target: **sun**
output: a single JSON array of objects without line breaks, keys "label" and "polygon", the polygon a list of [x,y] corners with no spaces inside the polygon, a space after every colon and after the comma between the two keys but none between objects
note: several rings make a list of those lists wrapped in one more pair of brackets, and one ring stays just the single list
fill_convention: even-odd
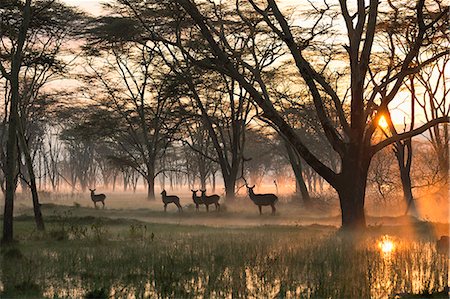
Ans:
[{"label": "sun", "polygon": [[387,129],[389,125],[388,124],[386,119],[384,115],[383,115],[379,118],[378,122],[378,126],[382,128],[383,129]]}]

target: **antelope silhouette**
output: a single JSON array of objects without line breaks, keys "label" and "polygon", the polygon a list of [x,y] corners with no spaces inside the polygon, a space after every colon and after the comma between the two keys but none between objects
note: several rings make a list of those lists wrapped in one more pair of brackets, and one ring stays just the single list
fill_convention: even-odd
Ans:
[{"label": "antelope silhouette", "polygon": [[198,190],[192,190],[191,188],[193,202],[195,203],[196,207],[196,211],[199,211],[199,205],[204,204],[202,200],[201,196],[197,196],[197,194]]},{"label": "antelope silhouette", "polygon": [[253,190],[255,186],[255,184],[251,187],[246,184],[248,191],[249,196],[253,203],[258,206],[260,214],[261,216],[262,214],[262,206],[271,206],[272,210],[272,215],[274,215],[276,211],[275,204],[277,202],[278,198],[275,194],[255,194]]},{"label": "antelope silhouette", "polygon": [[97,189],[89,189],[91,193],[91,195],[90,193],[91,199],[94,203],[96,209],[97,207],[96,203],[98,202],[102,202],[104,209],[105,205],[104,200],[106,199],[106,195],[104,194],[95,194],[95,190]]},{"label": "antelope silhouette", "polygon": [[178,196],[174,195],[167,195],[167,193],[164,189],[161,193],[162,196],[162,200],[164,204],[164,211],[166,212],[167,205],[170,203],[174,203],[178,208],[179,212],[183,211],[182,210],[182,206],[180,204],[180,200]]},{"label": "antelope silhouette", "polygon": [[207,196],[206,194],[206,190],[200,190],[201,192],[201,199],[203,203],[204,204],[205,204],[207,212],[209,212],[209,205],[214,204],[216,209],[216,210],[220,211],[220,203],[219,205],[220,196],[215,194]]}]

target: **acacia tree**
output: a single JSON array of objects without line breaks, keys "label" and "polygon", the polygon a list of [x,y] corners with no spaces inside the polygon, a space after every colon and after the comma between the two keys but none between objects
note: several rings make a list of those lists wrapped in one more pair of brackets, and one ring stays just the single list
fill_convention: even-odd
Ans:
[{"label": "acacia tree", "polygon": [[[11,86],[11,93],[9,103],[8,131],[6,155],[6,166],[5,170],[6,186],[2,242],[7,243],[13,241],[13,220],[14,198],[16,185],[16,181],[15,177],[17,172],[17,141],[16,137],[18,129],[19,115],[18,116],[19,96],[19,74],[22,62],[24,46],[31,17],[31,0],[27,0],[25,4],[19,8],[19,15],[21,16],[20,27],[15,29],[16,35],[16,39],[10,41],[15,45],[11,54],[10,69],[9,73],[3,61],[0,65],[0,69],[4,78],[10,82]],[[2,34],[2,39],[5,37]]]},{"label": "acacia tree", "polygon": [[[200,67],[189,59],[189,55],[182,46],[185,40],[185,34],[196,34],[195,32],[185,33],[179,30],[191,25],[191,21],[183,17],[176,2],[163,1],[158,3],[147,3],[152,7],[142,15],[138,15],[138,22],[133,25],[139,28],[135,34],[138,40],[149,40],[158,45],[160,52],[159,54],[175,75],[176,84],[185,86],[181,88],[177,88],[179,97],[188,97],[191,101],[195,113],[199,114],[203,121],[204,128],[208,131],[215,152],[215,157],[209,157],[219,165],[224,183],[226,196],[230,199],[234,198],[236,189],[236,182],[242,170],[242,166],[245,137],[245,131],[251,116],[252,106],[250,100],[250,95],[237,80],[214,70]],[[258,64],[258,68],[262,69],[269,66],[281,55],[280,50],[281,43],[267,38],[258,50],[244,52]],[[119,1],[119,5],[115,6],[115,11],[120,13],[127,21],[138,10],[146,9],[145,4],[137,2]],[[237,27],[233,34],[239,35],[246,30],[247,25],[237,22],[233,22]],[[191,47],[196,48],[204,48],[204,43],[201,38],[191,39]],[[246,38],[245,34],[236,38],[236,42],[232,47],[238,51],[241,43],[237,39]],[[160,35],[154,35],[153,26],[159,23],[163,26],[156,30]],[[127,12],[122,9],[121,4],[132,10]],[[226,14],[232,15],[234,11],[227,11]],[[248,18],[248,22],[253,23],[252,18]],[[250,38],[256,38],[255,34]]]},{"label": "acacia tree", "polygon": [[226,78],[214,77],[210,81],[208,85],[199,87],[194,85],[192,81],[185,83],[189,89],[189,94],[193,101],[193,106],[199,110],[203,125],[208,134],[215,152],[214,156],[209,155],[207,151],[200,153],[205,157],[218,164],[220,168],[225,188],[225,192],[227,199],[234,199],[236,190],[236,182],[240,174],[242,165],[245,142],[245,133],[250,117],[251,106],[248,100],[248,94],[233,80],[227,80]]},{"label": "acacia tree", "polygon": [[[415,63],[424,67],[405,78],[403,85],[410,93],[410,109],[407,118],[409,118],[409,126],[405,120],[403,131],[412,131],[416,123],[416,106],[422,107],[423,111],[419,116],[425,115],[427,122],[440,117],[448,116],[448,110],[445,99],[445,94],[449,91],[445,91],[445,79],[440,71],[441,66],[445,67],[449,54],[444,55],[449,44],[448,27],[448,22],[440,22],[435,25],[434,34],[425,36],[423,49],[416,53]],[[386,19],[380,21],[378,27],[380,44],[386,49],[385,53],[379,54],[377,58],[381,65],[393,65],[411,52],[414,42],[417,29],[414,23],[410,22],[409,9],[401,6],[412,7],[416,4],[411,1],[400,2],[396,1],[388,1],[389,10],[381,12],[386,15]],[[412,189],[411,172],[413,158],[413,145],[411,137],[393,142],[393,150],[399,167],[404,199],[407,206],[406,212],[416,216],[418,212],[414,201]],[[438,140],[435,148],[445,157],[440,159],[440,164],[448,163],[448,149],[446,156],[444,148],[448,146],[442,145],[440,135],[442,124],[438,124],[428,130],[432,140]],[[398,128],[393,124],[388,113],[388,131],[385,136],[398,135]],[[438,0],[427,4],[437,7],[437,12],[444,11],[443,3]],[[431,64],[427,64],[427,59],[442,55],[440,59]],[[423,18],[432,20],[434,16],[426,15]],[[430,76],[430,69],[434,73],[435,79]],[[443,86],[442,92],[437,90]],[[446,122],[442,126],[447,127]],[[442,172],[445,173],[445,166]]]},{"label": "acacia tree", "polygon": [[[360,228],[366,225],[364,208],[367,173],[373,155],[390,144],[419,134],[441,122],[449,122],[449,117],[438,117],[413,130],[378,141],[372,138],[377,130],[380,117],[389,113],[389,105],[397,94],[405,78],[417,72],[425,65],[433,63],[448,52],[438,52],[420,64],[417,60],[417,54],[427,46],[440,23],[445,22],[449,7],[432,5],[432,1],[418,0],[414,7],[405,6],[404,8],[413,27],[411,44],[408,49],[394,64],[381,67],[372,63],[372,55],[378,50],[375,44],[377,36],[377,21],[381,18],[380,9],[389,10],[376,0],[372,0],[367,4],[363,1],[358,1],[351,7],[346,0],[340,0],[338,14],[326,4],[317,8],[317,18],[303,28],[293,26],[274,0],[260,1],[236,1],[235,16],[220,13],[223,8],[211,2],[198,4],[190,0],[177,0],[178,7],[171,12],[191,19],[185,23],[189,25],[172,33],[179,38],[172,44],[180,49],[192,64],[219,72],[237,81],[250,95],[252,99],[263,111],[261,117],[268,121],[290,142],[297,153],[336,190],[339,196],[343,228]],[[258,49],[258,42],[274,36],[287,48],[299,75],[304,81],[313,100],[316,113],[328,142],[341,159],[339,171],[334,171],[314,155],[304,141],[275,108],[267,87],[271,82],[264,79],[258,63],[241,53]],[[322,58],[310,54],[311,45],[316,38],[325,38],[322,34],[334,24],[329,15],[341,17],[345,24],[346,41],[335,39],[335,46],[346,48],[345,61],[351,67],[348,83],[349,92],[342,94],[318,71],[315,62]],[[237,16],[248,26],[247,32],[261,32],[258,37],[245,39],[238,49],[232,47]],[[144,20],[146,12],[152,4],[149,0],[144,4],[133,1],[121,0],[139,19]],[[337,126],[330,120],[329,113],[324,104],[328,98],[331,102],[340,122]],[[157,24],[146,25],[149,34],[155,40],[164,40]],[[243,6],[250,6],[259,17],[250,22],[240,13]],[[192,39],[201,36],[203,47],[192,47]],[[328,60],[327,67],[331,72],[337,60],[342,61],[342,55],[332,61]],[[259,26],[269,29],[262,32],[253,30]],[[350,108],[348,112],[344,108],[347,104]]]},{"label": "acacia tree", "polygon": [[98,20],[98,24],[91,32],[91,40],[87,51],[85,73],[83,80],[92,87],[86,94],[93,101],[97,103],[106,111],[110,111],[118,121],[121,131],[109,137],[119,145],[120,151],[129,159],[133,161],[134,168],[145,180],[149,200],[155,198],[155,179],[159,174],[169,170],[158,164],[177,131],[177,129],[184,119],[179,112],[176,99],[166,87],[169,69],[161,67],[162,61],[156,54],[155,48],[145,42],[133,40],[131,36],[117,30],[126,20],[106,18]]},{"label": "acacia tree", "polygon": [[0,21],[1,30],[0,37],[2,41],[0,45],[0,70],[3,78],[4,87],[3,91],[7,94],[8,101],[5,107],[8,114],[8,135],[5,173],[6,179],[6,185],[4,228],[4,241],[10,241],[12,237],[12,215],[15,186],[16,182],[15,178],[18,170],[16,160],[18,144],[21,154],[24,158],[27,172],[27,181],[31,191],[36,222],[38,229],[44,229],[38,198],[32,151],[33,142],[35,138],[32,123],[36,124],[36,119],[42,110],[43,104],[42,89],[52,78],[59,77],[63,73],[65,64],[60,57],[64,42],[74,35],[76,26],[83,20],[82,15],[62,4],[54,1],[25,1],[8,0],[1,3],[2,14]]}]

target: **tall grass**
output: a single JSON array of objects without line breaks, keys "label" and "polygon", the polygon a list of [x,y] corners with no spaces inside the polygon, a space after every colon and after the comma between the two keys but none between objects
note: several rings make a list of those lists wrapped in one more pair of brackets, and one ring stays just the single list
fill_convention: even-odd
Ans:
[{"label": "tall grass", "polygon": [[437,254],[433,243],[429,241],[412,241],[397,239],[395,251],[388,255],[381,253],[377,246],[378,235],[374,234],[363,238],[357,242],[350,242],[331,227],[319,226],[297,227],[268,226],[248,228],[222,228],[146,223],[88,217],[82,218],[68,214],[48,218],[49,233],[41,235],[31,231],[32,220],[24,218],[19,226],[24,237],[16,246],[2,249],[1,259],[0,286],[2,297],[97,298],[113,297],[126,298],[131,294],[138,298],[209,298],[213,297],[254,298],[382,298],[407,293],[424,294],[442,292],[448,284],[448,259]]}]

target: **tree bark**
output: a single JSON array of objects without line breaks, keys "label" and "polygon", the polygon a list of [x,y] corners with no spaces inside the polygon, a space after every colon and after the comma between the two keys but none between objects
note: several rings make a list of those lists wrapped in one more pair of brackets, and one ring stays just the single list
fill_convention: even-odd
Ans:
[{"label": "tree bark", "polygon": [[357,184],[353,183],[349,179],[346,184],[337,189],[340,201],[341,213],[342,224],[342,228],[345,230],[351,231],[364,229],[366,227],[366,223],[364,207],[364,192],[361,191],[363,184],[365,189],[365,183],[360,182]]},{"label": "tree bark", "polygon": [[6,168],[5,173],[6,181],[5,204],[4,208],[3,231],[2,243],[8,243],[13,241],[13,219],[14,201],[16,184],[17,164],[17,140],[16,136],[17,128],[17,112],[18,90],[18,82],[14,83],[10,82],[12,86],[17,86],[17,92],[15,89],[12,93],[10,107],[10,112],[8,124],[8,135],[6,155]]},{"label": "tree bark", "polygon": [[45,230],[45,228],[40,205],[39,201],[39,197],[36,184],[36,179],[33,167],[33,162],[30,153],[29,148],[25,139],[23,127],[19,120],[18,127],[18,135],[17,133],[22,154],[24,155],[28,174],[29,176],[29,182],[28,182],[31,192],[32,196],[33,208],[35,219],[36,225],[38,230],[43,231]]},{"label": "tree bark", "polygon": [[298,186],[303,201],[305,205],[310,205],[311,203],[311,199],[302,174],[302,167],[300,158],[296,155],[295,154],[291,147],[291,145],[286,142],[285,143],[286,149],[288,154],[289,160],[295,176],[296,180],[296,186]]},{"label": "tree bark", "polygon": [[207,163],[201,158],[200,157],[198,165],[199,167],[199,174],[201,189],[203,190],[207,189],[206,188],[207,172],[205,163]]},{"label": "tree bark", "polygon": [[230,176],[226,178],[224,178],[225,192],[226,201],[227,200],[234,200],[235,196],[235,190],[236,180],[236,176],[234,177]]},{"label": "tree bark", "polygon": [[150,161],[149,162],[147,165],[147,175],[145,178],[147,182],[147,199],[150,200],[155,200],[155,166],[154,162]]},{"label": "tree bark", "polygon": [[365,200],[365,195],[367,179],[367,175],[371,158],[365,157],[358,158],[356,153],[363,152],[358,149],[357,150],[353,150],[343,158],[342,170],[340,174],[335,188],[338,193],[340,201],[342,224],[342,228],[350,231],[364,229],[366,226],[366,221],[364,208]]},{"label": "tree bark", "polygon": [[411,215],[415,217],[419,216],[414,200],[412,192],[411,174],[412,154],[412,143],[411,139],[406,139],[408,140],[398,142],[394,144],[394,151],[397,161],[399,167],[402,186],[403,192],[403,197],[406,204],[406,208],[405,215]]},{"label": "tree bark", "polygon": [[147,177],[147,199],[150,200],[155,200],[155,189],[154,176],[153,178]]},{"label": "tree bark", "polygon": [[215,193],[216,189],[216,172],[213,172],[212,175],[212,192]]},{"label": "tree bark", "polygon": [[20,99],[19,90],[19,76],[22,60],[22,53],[30,20],[31,8],[31,0],[27,0],[24,7],[23,14],[23,18],[19,32],[17,44],[12,60],[10,77],[11,89],[10,114],[9,113],[8,133],[6,163],[6,187],[4,213],[3,230],[2,243],[9,243],[13,241],[13,220],[14,200],[16,185],[17,163],[17,130],[19,118],[18,113],[18,107]]}]

